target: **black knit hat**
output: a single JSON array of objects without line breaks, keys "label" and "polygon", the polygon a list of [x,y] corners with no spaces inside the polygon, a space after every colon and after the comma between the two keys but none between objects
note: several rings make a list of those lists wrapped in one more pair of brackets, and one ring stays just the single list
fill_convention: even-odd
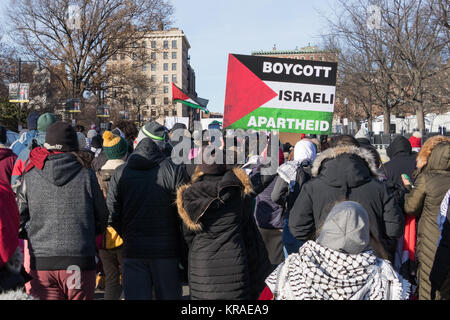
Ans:
[{"label": "black knit hat", "polygon": [[51,150],[66,152],[74,151],[78,151],[79,147],[77,134],[74,128],[70,125],[63,122],[59,121],[54,123],[47,128],[46,134],[46,138],[44,146],[46,149]]}]

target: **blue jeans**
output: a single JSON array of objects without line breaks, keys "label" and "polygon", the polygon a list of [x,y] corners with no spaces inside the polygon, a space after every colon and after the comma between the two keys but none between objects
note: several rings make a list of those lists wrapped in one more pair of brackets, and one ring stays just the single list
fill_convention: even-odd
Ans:
[{"label": "blue jeans", "polygon": [[153,289],[155,290],[155,300],[180,300],[182,297],[182,289],[178,265],[178,259],[174,258],[170,259],[145,259],[123,258],[123,287],[125,300],[153,300]]},{"label": "blue jeans", "polygon": [[297,253],[299,249],[303,244],[304,242],[295,238],[294,237],[291,233],[288,226],[289,222],[288,218],[286,218],[285,221],[282,234],[283,249],[286,259],[290,254],[295,253]]}]

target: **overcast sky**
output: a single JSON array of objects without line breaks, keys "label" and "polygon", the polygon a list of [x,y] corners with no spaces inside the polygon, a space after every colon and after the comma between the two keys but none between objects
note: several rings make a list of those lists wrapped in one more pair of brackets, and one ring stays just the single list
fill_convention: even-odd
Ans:
[{"label": "overcast sky", "polygon": [[[199,96],[210,100],[208,108],[213,111],[223,112],[224,104],[228,54],[232,53],[241,54],[249,54],[253,51],[263,50],[267,51],[272,49],[274,45],[280,50],[291,50],[305,46],[321,44],[320,35],[324,26],[324,21],[322,14],[329,15],[332,10],[330,5],[335,2],[331,0],[319,0],[315,1],[303,0],[170,0],[175,8],[173,27],[177,27],[183,30],[192,46],[189,52],[191,59],[191,64],[196,73],[196,88]],[[0,14],[4,12],[4,7],[8,0],[0,0]]]}]

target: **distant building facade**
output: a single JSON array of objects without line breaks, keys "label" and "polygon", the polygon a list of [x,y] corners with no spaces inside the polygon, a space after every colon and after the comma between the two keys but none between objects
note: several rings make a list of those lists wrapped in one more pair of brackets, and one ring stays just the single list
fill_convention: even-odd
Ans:
[{"label": "distant building facade", "polygon": [[[165,117],[171,116],[176,117],[188,117],[188,107],[179,103],[172,103],[172,83],[185,91],[196,95],[195,88],[195,72],[189,63],[190,58],[189,55],[190,44],[186,36],[183,31],[177,28],[172,28],[168,30],[160,30],[154,31],[146,35],[140,42],[134,45],[141,50],[144,48],[148,63],[140,64],[134,64],[148,77],[148,84],[149,94],[144,102],[140,102],[139,110],[142,122],[151,119],[159,120],[163,123]],[[137,57],[132,56],[130,57],[124,54],[117,54],[107,63],[110,65],[118,63],[126,63],[133,64]],[[107,102],[112,105],[117,104],[119,108],[128,109],[135,108],[136,100],[126,106],[120,106],[120,99],[111,99]],[[116,92],[111,95],[116,96]]]}]

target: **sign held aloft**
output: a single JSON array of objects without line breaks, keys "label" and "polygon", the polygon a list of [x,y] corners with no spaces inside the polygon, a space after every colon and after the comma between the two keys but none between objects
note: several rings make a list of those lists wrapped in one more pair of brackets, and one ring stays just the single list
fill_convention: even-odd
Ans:
[{"label": "sign held aloft", "polygon": [[281,132],[300,132],[310,134],[331,134],[335,99],[337,63],[329,62],[288,59],[230,54],[228,64],[227,84],[224,113],[224,127],[232,129],[277,130]]}]

